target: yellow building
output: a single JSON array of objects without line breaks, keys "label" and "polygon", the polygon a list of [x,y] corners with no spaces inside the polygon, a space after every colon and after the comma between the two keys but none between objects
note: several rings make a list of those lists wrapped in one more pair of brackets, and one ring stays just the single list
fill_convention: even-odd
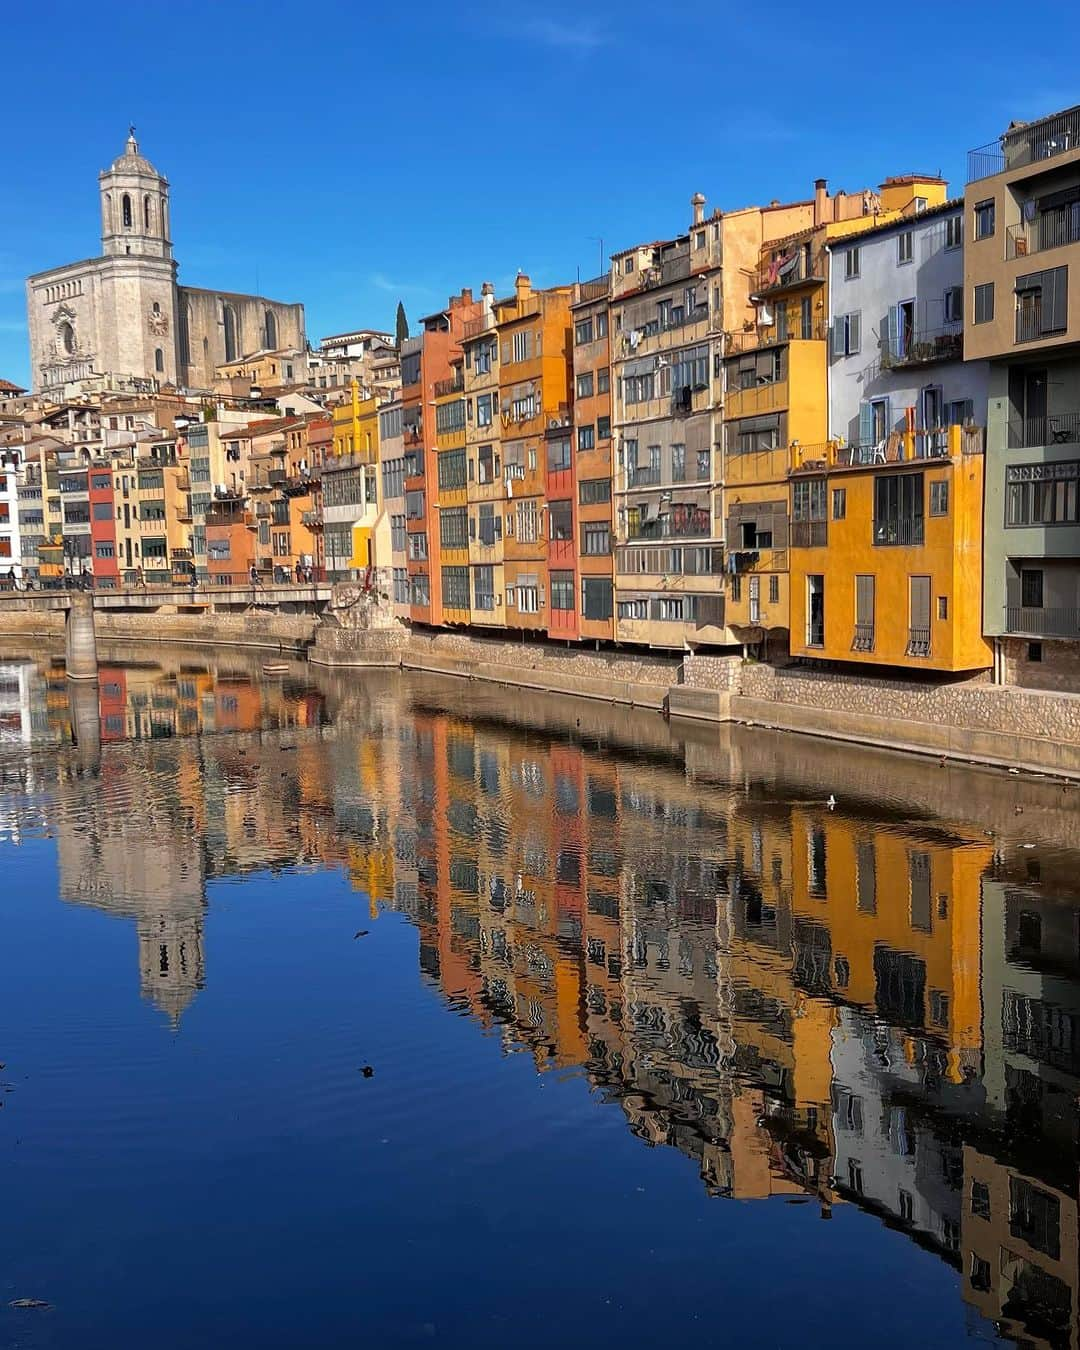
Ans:
[{"label": "yellow building", "polygon": [[323,468],[323,491],[326,567],[331,575],[391,565],[389,516],[379,513],[377,483],[379,447],[379,427],[378,406],[375,397],[361,399],[358,382],[353,379],[350,400],[333,410],[333,451]]},{"label": "yellow building", "polygon": [[854,448],[831,444],[813,449],[793,447],[790,480],[791,654],[837,661],[941,671],[966,671],[990,667],[992,651],[982,635],[981,599],[983,476],[982,429],[953,426],[939,454],[917,459],[914,431],[892,438],[877,462],[865,463]]}]

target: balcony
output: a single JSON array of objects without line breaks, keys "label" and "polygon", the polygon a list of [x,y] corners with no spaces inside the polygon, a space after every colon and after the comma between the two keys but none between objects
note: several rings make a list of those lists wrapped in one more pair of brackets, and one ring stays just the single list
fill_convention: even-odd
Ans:
[{"label": "balcony", "polygon": [[962,324],[958,321],[943,328],[915,331],[906,333],[894,334],[882,346],[881,365],[884,370],[911,368],[948,360],[961,360],[963,356]]},{"label": "balcony", "polygon": [[459,373],[449,378],[434,382],[434,396],[437,398],[449,396],[464,391],[464,382],[463,375]]},{"label": "balcony", "polygon": [[968,152],[968,182],[976,181],[1005,171],[1062,155],[1080,147],[1080,106],[1056,115],[1019,127],[1006,133],[993,142]]},{"label": "balcony", "polygon": [[752,548],[729,548],[728,554],[731,561],[734,574],[782,572],[788,570],[788,549],[767,547],[762,549]]},{"label": "balcony", "polygon": [[1006,629],[1008,633],[1039,638],[1046,637],[1055,638],[1080,639],[1080,608],[1051,608],[1013,607],[1006,607]]},{"label": "balcony", "polygon": [[809,253],[803,241],[791,244],[788,253],[759,264],[751,298],[778,294],[805,284],[822,284],[825,279],[825,253],[820,250],[815,254]]},{"label": "balcony", "polygon": [[1008,449],[1033,448],[1054,445],[1080,443],[1080,413],[1062,413],[1041,417],[1021,419],[1011,418],[1008,425]]},{"label": "balcony", "polygon": [[709,538],[711,534],[710,512],[704,508],[684,506],[674,506],[669,513],[639,520],[629,525],[626,536],[629,541],[636,542],[674,538]]},{"label": "balcony", "polygon": [[1007,258],[1014,259],[1080,242],[1080,201],[1040,212],[1031,219],[1009,227],[1007,234]]},{"label": "balcony", "polygon": [[321,529],[323,526],[323,513],[319,510],[308,510],[301,513],[301,524],[310,529]]},{"label": "balcony", "polygon": [[927,627],[910,627],[909,632],[906,653],[907,657],[926,658],[931,655],[931,630]]},{"label": "balcony", "polygon": [[851,651],[865,653],[872,653],[874,649],[875,637],[875,626],[871,623],[855,623]]},{"label": "balcony", "polygon": [[790,532],[789,540],[791,548],[813,548],[826,547],[828,542],[828,523],[824,520],[818,521],[792,521],[789,526]]},{"label": "balcony", "polygon": [[659,485],[661,481],[661,467],[644,466],[646,467],[627,468],[627,489]]}]

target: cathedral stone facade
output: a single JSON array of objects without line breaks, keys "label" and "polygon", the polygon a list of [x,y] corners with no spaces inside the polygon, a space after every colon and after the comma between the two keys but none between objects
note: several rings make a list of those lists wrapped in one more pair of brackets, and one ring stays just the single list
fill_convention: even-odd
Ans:
[{"label": "cathedral stone facade", "polygon": [[304,307],[239,293],[213,291],[179,285],[170,235],[169,184],[141,154],[132,129],[123,152],[99,177],[102,227],[102,256],[37,273],[26,282],[33,391],[61,393],[107,380],[156,387],[167,384],[182,388],[210,389],[216,366],[267,350],[305,348]]}]

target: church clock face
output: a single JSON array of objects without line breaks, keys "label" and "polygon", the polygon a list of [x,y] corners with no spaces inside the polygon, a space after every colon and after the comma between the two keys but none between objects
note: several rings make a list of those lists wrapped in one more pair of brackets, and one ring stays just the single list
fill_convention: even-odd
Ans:
[{"label": "church clock face", "polygon": [[155,336],[165,336],[168,332],[168,318],[162,311],[159,303],[155,302],[147,319],[149,332]]}]

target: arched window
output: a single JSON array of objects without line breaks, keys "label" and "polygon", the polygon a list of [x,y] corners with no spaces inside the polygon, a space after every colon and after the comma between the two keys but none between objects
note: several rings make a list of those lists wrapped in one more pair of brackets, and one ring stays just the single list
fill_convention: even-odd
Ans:
[{"label": "arched window", "polygon": [[160,315],[161,311],[160,307],[160,303],[155,301],[153,304],[152,309],[153,314],[156,316]]},{"label": "arched window", "polygon": [[132,206],[130,197],[126,192],[122,198],[122,223],[124,228],[131,228],[132,224]]},{"label": "arched window", "polygon": [[237,340],[235,311],[231,305],[227,304],[223,307],[225,358],[226,362],[234,361],[237,356]]},{"label": "arched window", "polygon": [[277,346],[277,332],[276,319],[272,311],[268,309],[264,311],[264,345],[267,350],[276,350]]},{"label": "arched window", "polygon": [[62,344],[65,351],[69,355],[74,353],[75,349],[75,337],[73,327],[69,322],[66,321],[61,324],[59,331]]},{"label": "arched window", "polygon": [[149,233],[151,226],[151,200],[148,194],[144,198],[144,230]]},{"label": "arched window", "polygon": [[163,351],[160,347],[155,350],[155,370],[160,373],[164,371],[164,364]]}]

